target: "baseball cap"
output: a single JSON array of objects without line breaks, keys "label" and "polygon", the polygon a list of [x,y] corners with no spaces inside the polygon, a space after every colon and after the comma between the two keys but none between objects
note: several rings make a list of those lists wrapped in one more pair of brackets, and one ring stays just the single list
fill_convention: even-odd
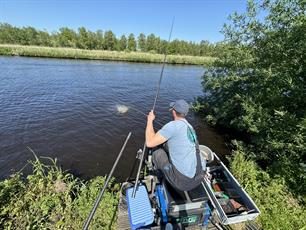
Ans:
[{"label": "baseball cap", "polygon": [[185,100],[181,99],[174,102],[171,102],[170,105],[170,110],[174,109],[177,112],[184,115],[185,117],[188,113],[189,109],[189,105]]}]

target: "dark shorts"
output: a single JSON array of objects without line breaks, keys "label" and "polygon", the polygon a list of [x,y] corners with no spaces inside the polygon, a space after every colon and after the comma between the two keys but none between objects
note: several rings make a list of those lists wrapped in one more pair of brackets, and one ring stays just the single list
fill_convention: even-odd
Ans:
[{"label": "dark shorts", "polygon": [[168,155],[164,149],[160,148],[160,149],[155,150],[152,155],[152,160],[155,167],[163,173],[163,175],[172,186],[182,191],[187,191],[191,190],[199,185],[201,182],[198,177],[190,178],[180,173],[170,161]]}]

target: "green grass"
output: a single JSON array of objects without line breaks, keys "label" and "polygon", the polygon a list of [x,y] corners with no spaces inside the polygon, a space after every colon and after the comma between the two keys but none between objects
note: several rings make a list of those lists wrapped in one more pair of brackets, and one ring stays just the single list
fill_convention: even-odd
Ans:
[{"label": "green grass", "polygon": [[[56,161],[49,158],[51,165],[42,164],[40,160],[35,155],[35,160],[29,162],[34,171],[29,175],[24,178],[20,172],[14,174],[8,179],[0,181],[0,229],[81,229],[105,180],[105,177],[98,177],[86,182],[79,179],[69,173],[63,171],[57,165]],[[238,149],[235,151],[230,163],[231,171],[248,193],[254,200],[261,212],[260,216],[255,220],[260,224],[263,229],[279,230],[306,229],[306,210],[293,197],[286,187],[283,181],[279,178],[272,178],[265,172],[258,167],[254,161],[247,159],[243,149],[237,145]],[[105,194],[90,225],[91,229],[116,229],[118,196],[119,185],[112,182]],[[240,225],[238,229],[242,228]]]},{"label": "green grass", "polygon": [[[69,48],[56,48],[50,47],[30,46],[14,45],[0,44],[0,55],[13,56],[45,57],[52,58],[58,58],[81,59],[100,60],[123,61],[135,62],[150,63],[162,63],[165,55],[159,54],[146,53],[138,52],[124,52],[116,51],[94,50],[88,50]],[[216,58],[210,57],[188,56],[184,55],[167,55],[167,63],[172,64],[200,65],[207,66],[212,65]]]},{"label": "green grass", "polygon": [[[95,200],[106,178],[101,177],[97,177],[87,182],[81,180],[68,173],[62,171],[57,165],[55,160],[50,159],[52,163],[51,165],[42,164],[39,159],[35,155],[35,160],[30,162],[33,168],[33,173],[24,178],[21,173],[15,173],[8,179],[0,181],[0,229],[81,229],[85,221],[91,210]],[[119,186],[112,182],[110,187],[103,197],[92,221],[90,225],[91,229],[116,229],[116,213],[118,201],[118,192]]]},{"label": "green grass", "polygon": [[259,168],[254,161],[247,158],[243,148],[237,143],[236,143],[238,147],[233,156],[230,163],[231,170],[236,178],[254,200],[261,212],[256,221],[266,230],[279,230],[306,229],[306,212],[305,207],[298,203],[298,202],[288,190],[284,180],[280,178],[271,178],[268,173]]}]

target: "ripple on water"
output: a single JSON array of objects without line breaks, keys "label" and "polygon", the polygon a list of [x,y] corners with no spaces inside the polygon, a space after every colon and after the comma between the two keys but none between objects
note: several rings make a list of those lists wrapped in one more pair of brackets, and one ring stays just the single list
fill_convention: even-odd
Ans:
[{"label": "ripple on water", "polygon": [[[25,165],[28,159],[33,158],[27,147],[31,147],[38,155],[56,157],[65,169],[70,169],[86,177],[108,173],[128,133],[132,131],[133,133],[115,175],[125,179],[130,170],[135,158],[136,151],[143,146],[146,115],[152,106],[162,65],[116,62],[65,60],[51,59],[0,57],[0,128],[0,177],[6,177],[14,169],[19,169]],[[160,97],[157,103],[156,118],[158,122],[165,123],[170,119],[168,108],[168,103],[181,97],[191,102],[195,96],[202,94],[200,81],[203,71],[203,67],[187,66],[166,66],[165,73],[161,86]],[[193,124],[195,120],[191,112],[189,118]],[[156,124],[156,128],[162,126]]]}]

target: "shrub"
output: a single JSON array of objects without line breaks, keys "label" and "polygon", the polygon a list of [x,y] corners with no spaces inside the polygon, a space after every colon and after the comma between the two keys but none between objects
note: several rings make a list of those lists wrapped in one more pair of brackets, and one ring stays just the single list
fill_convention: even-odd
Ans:
[{"label": "shrub", "polygon": [[[101,177],[97,177],[87,182],[84,182],[69,173],[63,172],[56,164],[56,160],[50,159],[53,165],[43,165],[37,157],[31,163],[34,172],[23,179],[21,172],[13,174],[10,178],[0,182],[0,204],[1,208],[0,217],[0,229],[80,229],[83,225],[93,206],[95,200],[100,190],[104,183],[105,178]],[[92,221],[91,226],[94,229],[116,229],[116,214],[118,199],[117,191],[119,187],[113,183],[112,187],[106,192]]]},{"label": "shrub", "polygon": [[260,169],[254,161],[247,158],[245,150],[238,144],[238,149],[233,154],[230,165],[231,171],[236,178],[254,200],[261,212],[260,216],[257,218],[257,222],[266,230],[270,229],[273,230],[279,229],[280,230],[285,230],[300,229],[306,226],[306,211],[303,206],[301,206],[288,190],[283,179],[279,178],[271,178],[268,173]]}]

